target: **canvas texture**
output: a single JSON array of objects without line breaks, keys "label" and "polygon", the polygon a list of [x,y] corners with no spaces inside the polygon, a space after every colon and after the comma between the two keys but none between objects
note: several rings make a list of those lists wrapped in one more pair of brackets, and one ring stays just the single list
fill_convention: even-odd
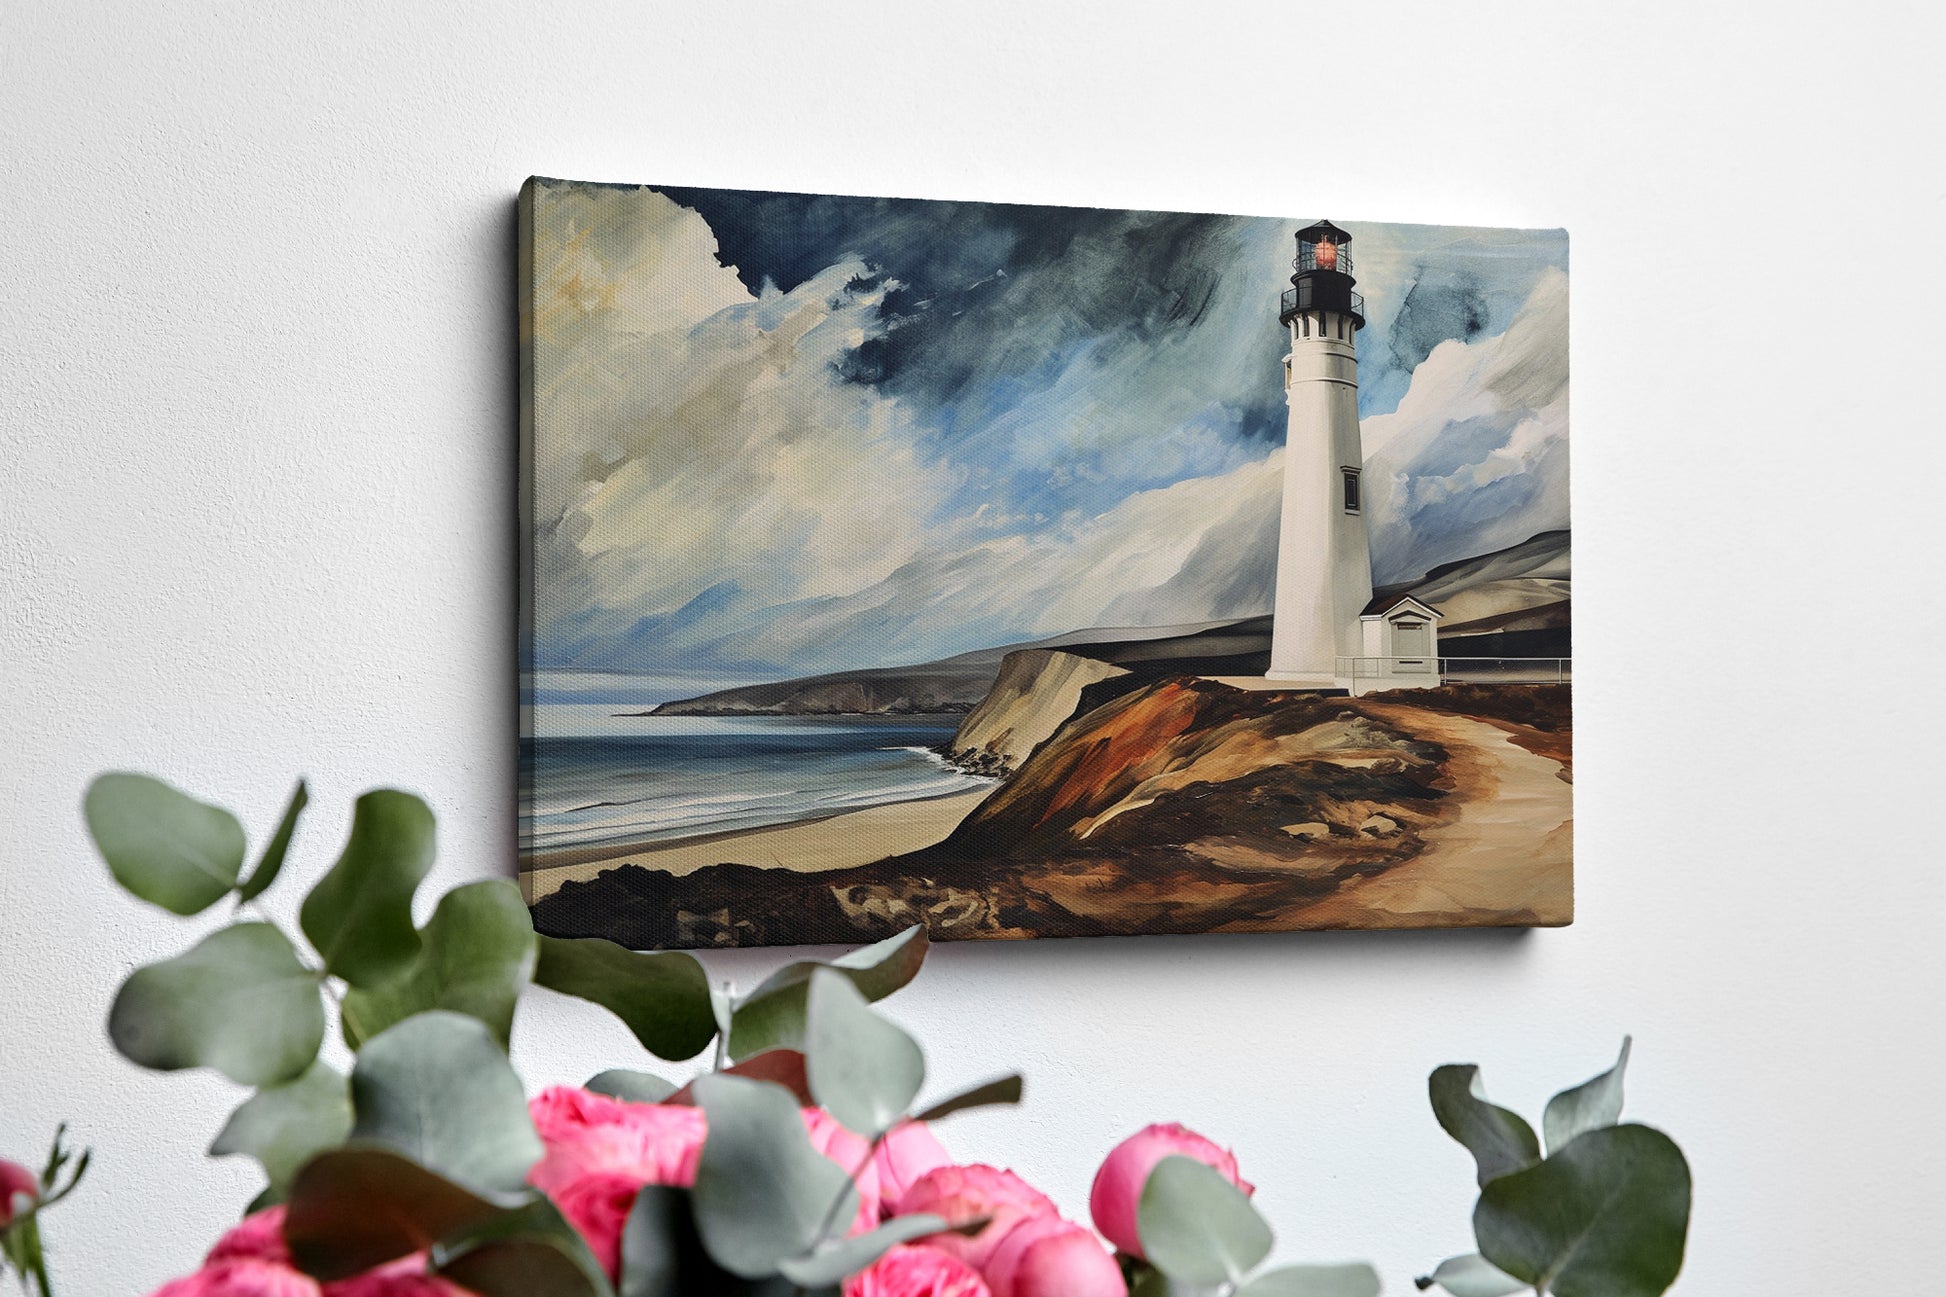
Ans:
[{"label": "canvas texture", "polygon": [[1573,919],[1568,240],[1563,232],[596,184],[534,178],[520,194],[521,880],[539,931],[650,948],[859,943],[920,923],[944,940],[1354,928],[1562,925]]}]

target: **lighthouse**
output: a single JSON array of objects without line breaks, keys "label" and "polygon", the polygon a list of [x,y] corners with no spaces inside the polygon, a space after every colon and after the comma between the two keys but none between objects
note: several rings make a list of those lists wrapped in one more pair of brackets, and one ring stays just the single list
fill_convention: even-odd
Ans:
[{"label": "lighthouse", "polygon": [[1365,325],[1363,297],[1354,288],[1348,233],[1326,220],[1297,231],[1292,287],[1283,292],[1279,320],[1289,333],[1290,351],[1283,361],[1288,415],[1270,679],[1301,687],[1332,687],[1355,673],[1349,663],[1365,650],[1362,622],[1372,601],[1370,550],[1366,522],[1357,392],[1356,333]]}]

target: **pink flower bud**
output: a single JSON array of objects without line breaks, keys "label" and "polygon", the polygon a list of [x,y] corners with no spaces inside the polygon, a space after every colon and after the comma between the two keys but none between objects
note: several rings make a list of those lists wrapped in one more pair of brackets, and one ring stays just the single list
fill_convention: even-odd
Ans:
[{"label": "pink flower bud", "polygon": [[990,1291],[977,1272],[958,1259],[934,1247],[922,1245],[897,1245],[888,1250],[874,1264],[845,1283],[842,1297],[991,1297]]},{"label": "pink flower bud", "polygon": [[983,1272],[994,1297],[1126,1297],[1127,1290],[1120,1267],[1091,1230],[1079,1225],[1053,1217],[1033,1217],[1017,1223],[995,1248]]},{"label": "pink flower bud", "polygon": [[1097,1230],[1121,1251],[1138,1258],[1143,1256],[1138,1229],[1138,1214],[1141,1195],[1153,1167],[1166,1156],[1184,1155],[1212,1166],[1247,1194],[1254,1193],[1254,1187],[1241,1179],[1234,1155],[1185,1127],[1174,1123],[1151,1125],[1119,1144],[1104,1160],[1093,1183],[1089,1206]]},{"label": "pink flower bud", "polygon": [[[17,1212],[25,1210],[39,1196],[39,1179],[25,1167],[0,1158],[0,1229],[10,1224]],[[23,1204],[17,1200],[23,1196],[29,1201]]]}]

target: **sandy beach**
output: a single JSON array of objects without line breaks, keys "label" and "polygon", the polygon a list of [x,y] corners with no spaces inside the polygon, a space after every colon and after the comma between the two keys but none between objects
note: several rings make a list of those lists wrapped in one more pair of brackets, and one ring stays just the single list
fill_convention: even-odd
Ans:
[{"label": "sandy beach", "polygon": [[521,869],[520,884],[530,903],[555,892],[564,882],[590,880],[605,869],[634,863],[680,876],[712,864],[735,863],[813,872],[852,867],[929,846],[945,838],[993,789],[988,788],[941,797],[887,804],[786,825],[659,843],[597,847],[547,853]]}]

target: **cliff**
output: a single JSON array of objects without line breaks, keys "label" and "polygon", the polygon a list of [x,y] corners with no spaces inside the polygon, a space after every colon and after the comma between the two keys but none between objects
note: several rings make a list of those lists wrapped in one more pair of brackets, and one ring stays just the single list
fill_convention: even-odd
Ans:
[{"label": "cliff", "polygon": [[1016,770],[1034,750],[1074,716],[1086,688],[1101,681],[1130,674],[1125,668],[1059,650],[1029,649],[1007,653],[988,696],[965,718],[946,752],[950,760],[974,773],[1004,775]]}]

